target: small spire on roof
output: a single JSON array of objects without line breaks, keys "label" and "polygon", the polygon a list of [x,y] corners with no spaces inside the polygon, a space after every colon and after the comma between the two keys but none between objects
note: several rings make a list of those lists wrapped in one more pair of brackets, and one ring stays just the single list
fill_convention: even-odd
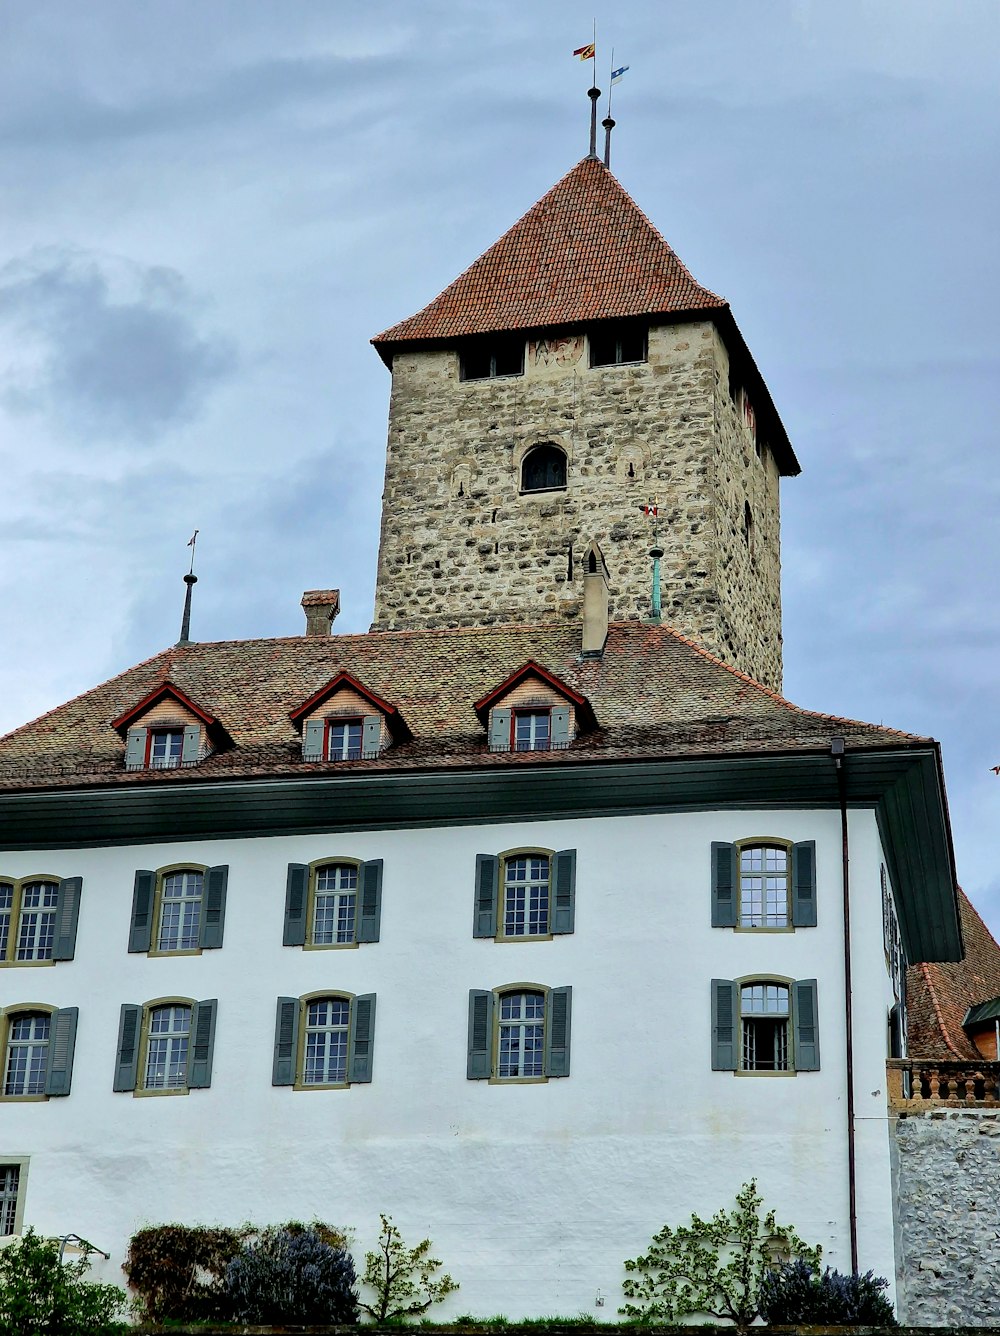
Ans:
[{"label": "small spire on roof", "polygon": [[196,542],[199,532],[197,528],[186,546],[192,548],[189,571],[183,578],[186,585],[186,589],[180,636],[176,646],[183,647],[190,644],[190,623],[193,585],[198,581],[193,572]]},{"label": "small spire on roof", "polygon": [[602,91],[594,85],[588,91],[588,96],[591,100],[590,129],[590,139],[589,158],[597,159],[597,105]]},{"label": "small spire on roof", "polygon": [[652,622],[660,623],[662,617],[660,577],[660,561],[664,554],[664,549],[660,546],[659,530],[658,497],[654,495],[648,503],[638,506],[647,518],[652,520],[653,528],[653,545],[649,552],[652,562],[651,617]]},{"label": "small spire on roof", "polygon": [[616,123],[614,119],[608,115],[602,122],[605,132],[604,165],[610,168],[611,133]]}]

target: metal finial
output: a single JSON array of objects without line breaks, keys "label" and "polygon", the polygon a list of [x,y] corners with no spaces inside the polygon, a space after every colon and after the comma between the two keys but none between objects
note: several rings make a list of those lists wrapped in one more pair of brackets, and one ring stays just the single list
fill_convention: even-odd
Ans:
[{"label": "metal finial", "polygon": [[616,123],[614,119],[609,116],[602,121],[605,132],[604,165],[610,168],[611,138],[611,133]]},{"label": "metal finial", "polygon": [[180,636],[176,647],[183,647],[190,644],[190,627],[193,584],[197,583],[197,578],[193,572],[196,542],[199,532],[196,528],[192,537],[187,545],[192,549],[189,572],[183,576],[186,588]]},{"label": "metal finial", "polygon": [[660,559],[664,556],[664,549],[660,546],[659,531],[658,497],[654,495],[647,504],[640,504],[639,508],[653,523],[653,545],[649,553],[652,563],[651,620],[658,623],[661,619]]},{"label": "metal finial", "polygon": [[591,100],[590,135],[590,142],[589,157],[597,159],[597,105],[602,91],[594,85],[588,91],[588,95]]}]

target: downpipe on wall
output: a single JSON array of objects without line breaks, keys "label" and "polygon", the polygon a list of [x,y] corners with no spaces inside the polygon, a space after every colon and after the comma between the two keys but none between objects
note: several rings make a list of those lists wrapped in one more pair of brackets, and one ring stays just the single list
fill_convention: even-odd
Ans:
[{"label": "downpipe on wall", "polygon": [[856,1166],[853,1043],[852,963],[850,921],[849,841],[845,762],[845,739],[839,736],[831,739],[831,754],[835,762],[842,834],[842,884],[843,904],[845,1019],[846,1041],[847,1119],[849,1214],[852,1274],[859,1275]]}]

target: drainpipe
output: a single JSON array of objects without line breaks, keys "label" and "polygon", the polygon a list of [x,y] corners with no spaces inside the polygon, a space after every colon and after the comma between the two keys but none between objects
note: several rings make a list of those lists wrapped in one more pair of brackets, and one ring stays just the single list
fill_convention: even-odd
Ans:
[{"label": "drainpipe", "polygon": [[833,737],[831,741],[831,754],[835,762],[841,819],[842,843],[842,881],[843,903],[845,1005],[847,1088],[847,1119],[849,1214],[852,1274],[859,1275],[856,1167],[854,1086],[853,1041],[852,972],[850,925],[849,846],[845,762],[845,742],[843,737]]}]

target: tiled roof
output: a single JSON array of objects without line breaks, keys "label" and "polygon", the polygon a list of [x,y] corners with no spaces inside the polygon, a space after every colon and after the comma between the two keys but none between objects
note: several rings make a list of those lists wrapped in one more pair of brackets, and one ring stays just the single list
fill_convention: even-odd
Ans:
[{"label": "tiled roof", "polygon": [[955,963],[923,963],[910,967],[907,972],[907,994],[909,1049],[912,1056],[925,1059],[982,1061],[982,1057],[961,1025],[970,1006],[1000,996],[1000,947],[967,897],[959,888],[958,899],[965,956],[963,960]]},{"label": "tiled roof", "polygon": [[[353,769],[414,770],[476,765],[540,764],[826,749],[834,732],[848,737],[851,748],[883,747],[922,741],[898,731],[802,710],[723,663],[668,627],[629,622],[611,625],[603,658],[580,659],[580,628],[573,624],[404,631],[196,644],[168,649],[0,739],[0,789],[9,790],[89,784],[168,783],[307,773],[337,763],[301,761],[301,739],[288,714],[343,670],[400,709],[414,735],[375,759],[350,763]],[[472,705],[530,659],[537,662],[591,702],[598,726],[560,753],[491,754]],[[123,768],[123,743],[110,722],[167,679],[213,714],[227,731],[233,745],[189,769],[128,773]]]},{"label": "tiled roof", "polygon": [[476,334],[527,329],[603,319],[726,309],[727,302],[698,283],[609,170],[596,159],[584,158],[546,194],[522,218],[423,310],[372,339],[376,347],[418,340],[449,339]]}]

